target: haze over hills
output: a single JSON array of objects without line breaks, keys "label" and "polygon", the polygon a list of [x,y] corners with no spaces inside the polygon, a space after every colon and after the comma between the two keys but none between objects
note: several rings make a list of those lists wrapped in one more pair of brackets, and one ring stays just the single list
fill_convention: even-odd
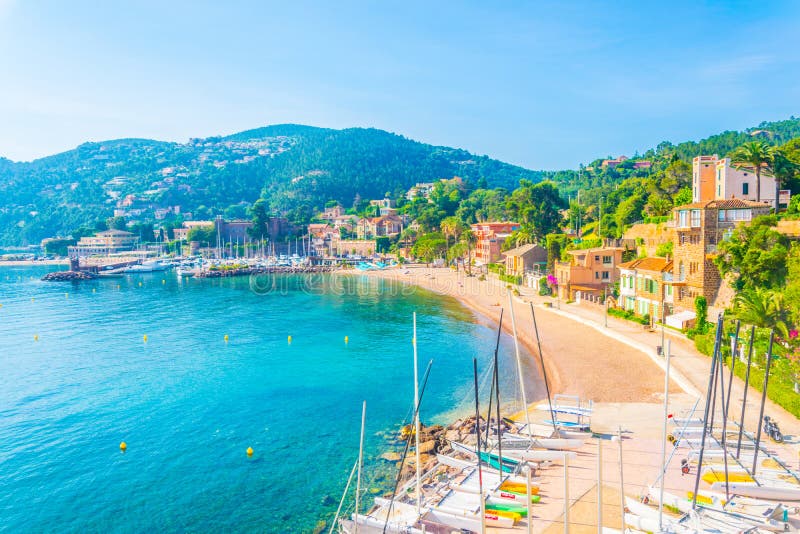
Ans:
[{"label": "haze over hills", "polygon": [[[264,198],[273,213],[286,215],[295,222],[305,222],[328,201],[335,200],[350,208],[357,199],[398,197],[416,183],[461,176],[469,188],[481,187],[514,189],[522,178],[535,182],[548,178],[556,181],[563,196],[604,184],[619,183],[632,172],[623,165],[613,169],[599,167],[600,159],[590,163],[595,172],[561,171],[552,172],[534,171],[455,148],[427,145],[378,129],[353,128],[341,130],[286,124],[254,129],[227,136],[188,140],[187,144],[140,139],[123,139],[83,144],[73,150],[29,162],[14,162],[0,157],[0,245],[34,244],[46,237],[68,235],[81,227],[90,228],[114,214],[115,208],[125,208],[130,220],[151,222],[158,217],[188,216],[198,220],[222,214],[230,218],[249,217],[247,209],[258,198]],[[741,132],[727,131],[697,142],[663,143],[639,156],[646,159],[673,158],[689,161],[698,153],[717,153],[723,155],[755,136],[777,145],[800,135],[800,120],[793,117],[785,121],[767,122]]]},{"label": "haze over hills", "polygon": [[150,215],[157,209],[179,206],[182,213],[191,213],[194,218],[206,218],[220,212],[232,217],[246,217],[246,207],[263,195],[272,210],[300,220],[332,199],[350,207],[356,198],[380,198],[407,190],[416,183],[460,175],[469,184],[513,188],[521,178],[538,181],[543,174],[457,149],[424,144],[382,130],[356,128],[337,130],[287,124],[264,127],[227,136],[190,140],[187,144],[138,139],[125,139],[83,144],[73,150],[29,162],[14,162],[0,158],[0,244],[28,244],[53,235],[66,235],[75,229],[113,215],[114,207],[133,197]]}]

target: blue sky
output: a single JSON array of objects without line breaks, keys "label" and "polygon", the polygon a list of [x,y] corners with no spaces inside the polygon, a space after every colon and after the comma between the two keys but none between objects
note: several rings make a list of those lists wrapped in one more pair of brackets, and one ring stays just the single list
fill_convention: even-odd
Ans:
[{"label": "blue sky", "polygon": [[269,124],[292,122],[337,128],[356,126],[381,128],[429,143],[459,147],[535,169],[571,168],[598,157],[645,150],[663,140],[681,141],[800,114],[800,2],[541,2],[347,2],[238,2],[166,1],[108,2],[0,0],[0,155],[23,161],[71,148],[87,140],[139,137],[178,141],[234,132]]}]

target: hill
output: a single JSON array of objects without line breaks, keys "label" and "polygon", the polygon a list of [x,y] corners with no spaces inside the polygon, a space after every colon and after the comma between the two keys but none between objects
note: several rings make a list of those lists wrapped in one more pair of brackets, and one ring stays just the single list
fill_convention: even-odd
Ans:
[{"label": "hill", "polygon": [[[786,120],[761,123],[757,126],[740,131],[726,131],[698,141],[685,141],[676,145],[669,141],[664,141],[640,155],[636,154],[624,163],[613,168],[602,166],[602,158],[590,162],[579,170],[571,170],[548,173],[548,177],[558,183],[562,194],[575,196],[579,190],[584,191],[606,185],[616,185],[631,177],[647,177],[655,170],[664,169],[676,159],[690,164],[694,156],[717,154],[723,158],[747,141],[762,140],[774,146],[781,145],[800,136],[800,119],[792,117]],[[654,166],[650,169],[638,169],[634,167],[634,162],[644,160],[650,161]]]},{"label": "hill", "polygon": [[407,190],[416,183],[458,176],[470,184],[485,183],[492,187],[514,188],[522,178],[538,182],[543,174],[455,148],[427,145],[382,130],[357,128],[338,130],[290,124],[269,126],[224,137],[193,139],[184,144],[140,139],[125,139],[83,144],[73,150],[29,162],[14,162],[0,157],[0,244],[13,245],[36,243],[46,236],[67,235],[83,225],[91,227],[114,214],[115,208],[124,209],[135,220],[145,221],[179,212],[206,219],[220,213],[230,217],[246,217],[247,207],[262,196],[273,212],[285,214],[300,221],[332,199],[350,207],[356,198],[377,198]]}]

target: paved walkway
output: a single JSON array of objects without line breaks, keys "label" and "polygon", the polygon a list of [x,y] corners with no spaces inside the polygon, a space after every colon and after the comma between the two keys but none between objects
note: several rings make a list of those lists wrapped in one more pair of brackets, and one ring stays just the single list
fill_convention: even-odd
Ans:
[{"label": "paved walkway", "polygon": [[[577,321],[639,350],[664,368],[666,358],[657,355],[657,348],[668,339],[671,343],[671,376],[689,395],[705,397],[708,385],[710,366],[710,358],[698,352],[693,342],[684,335],[669,329],[648,331],[640,324],[606,315],[602,305],[588,302],[566,304],[550,297],[540,297],[534,290],[527,288],[520,288],[520,299],[534,304],[546,313],[552,313]],[[767,398],[765,405],[765,414],[775,419],[790,442],[800,443],[800,420]],[[762,394],[751,386],[748,395],[746,413],[746,428],[755,431]],[[738,418],[740,414],[744,388],[744,381],[734,376],[734,388],[731,397],[731,416]],[[797,444],[793,454],[784,458],[791,459],[798,459]],[[725,378],[727,382],[729,370],[726,366]],[[495,279],[492,283],[503,284]]]}]

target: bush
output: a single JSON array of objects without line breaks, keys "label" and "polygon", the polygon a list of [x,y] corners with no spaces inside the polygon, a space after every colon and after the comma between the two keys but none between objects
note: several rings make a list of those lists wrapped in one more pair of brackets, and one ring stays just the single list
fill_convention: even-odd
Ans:
[{"label": "bush", "polygon": [[547,282],[547,277],[541,277],[539,281],[539,296],[548,296],[552,294],[552,291]]},{"label": "bush", "polygon": [[479,281],[484,281],[486,280],[486,276],[483,274],[481,274],[478,278]]}]

